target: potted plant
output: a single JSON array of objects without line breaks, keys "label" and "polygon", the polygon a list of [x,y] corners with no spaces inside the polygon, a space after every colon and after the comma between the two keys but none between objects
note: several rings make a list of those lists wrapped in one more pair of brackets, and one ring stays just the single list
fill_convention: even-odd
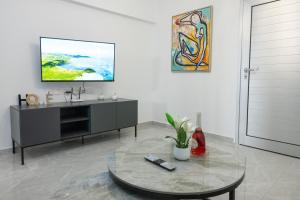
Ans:
[{"label": "potted plant", "polygon": [[192,130],[193,132],[192,126],[191,128],[192,125],[187,118],[185,118],[178,120],[174,120],[174,119],[169,113],[165,113],[167,121],[176,131],[177,136],[176,137],[170,136],[166,136],[166,138],[170,138],[173,139],[176,143],[176,145],[174,145],[173,154],[176,159],[181,160],[188,160],[190,157],[190,149],[189,144],[191,136],[190,137]]}]

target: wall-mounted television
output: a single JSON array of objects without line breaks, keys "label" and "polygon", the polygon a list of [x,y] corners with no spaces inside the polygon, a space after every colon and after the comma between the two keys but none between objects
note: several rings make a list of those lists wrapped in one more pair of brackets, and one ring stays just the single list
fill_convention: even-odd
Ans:
[{"label": "wall-mounted television", "polygon": [[64,39],[57,38],[41,37],[40,40],[41,73],[41,78],[42,82],[60,82],[77,81],[81,82],[90,81],[114,81],[115,51],[115,43],[98,42]]}]

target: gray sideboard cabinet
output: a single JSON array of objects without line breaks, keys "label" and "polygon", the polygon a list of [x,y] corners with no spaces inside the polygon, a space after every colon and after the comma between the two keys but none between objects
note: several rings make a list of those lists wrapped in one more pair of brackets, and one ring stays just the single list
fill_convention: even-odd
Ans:
[{"label": "gray sideboard cabinet", "polygon": [[73,103],[57,103],[48,105],[30,106],[23,105],[21,106],[10,106],[11,128],[11,134],[13,147],[12,149],[14,154],[16,144],[21,148],[21,163],[24,164],[24,148],[52,142],[55,142],[72,138],[81,137],[83,144],[84,142],[84,137],[87,136],[114,130],[120,131],[121,128],[134,127],[135,129],[135,137],[137,137],[138,111],[138,100],[119,99],[116,101],[110,100],[88,101]]}]

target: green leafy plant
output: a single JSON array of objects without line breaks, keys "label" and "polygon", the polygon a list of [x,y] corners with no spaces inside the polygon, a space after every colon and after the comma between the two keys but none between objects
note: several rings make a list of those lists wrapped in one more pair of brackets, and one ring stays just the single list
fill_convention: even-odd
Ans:
[{"label": "green leafy plant", "polygon": [[189,133],[193,131],[191,124],[187,118],[184,118],[180,120],[174,120],[174,119],[169,113],[165,113],[167,121],[176,131],[177,136],[175,137],[171,136],[167,136],[164,138],[169,138],[173,139],[176,143],[176,147],[181,148],[187,148],[189,145],[190,137],[191,137],[190,135],[188,136]]}]

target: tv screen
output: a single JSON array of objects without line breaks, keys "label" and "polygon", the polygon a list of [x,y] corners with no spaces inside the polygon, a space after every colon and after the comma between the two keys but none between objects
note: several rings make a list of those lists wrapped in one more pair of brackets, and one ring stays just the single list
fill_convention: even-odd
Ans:
[{"label": "tv screen", "polygon": [[114,77],[115,43],[110,43],[96,42],[54,38],[42,37],[40,38],[41,60],[41,75],[42,81],[80,81],[114,81]]}]

